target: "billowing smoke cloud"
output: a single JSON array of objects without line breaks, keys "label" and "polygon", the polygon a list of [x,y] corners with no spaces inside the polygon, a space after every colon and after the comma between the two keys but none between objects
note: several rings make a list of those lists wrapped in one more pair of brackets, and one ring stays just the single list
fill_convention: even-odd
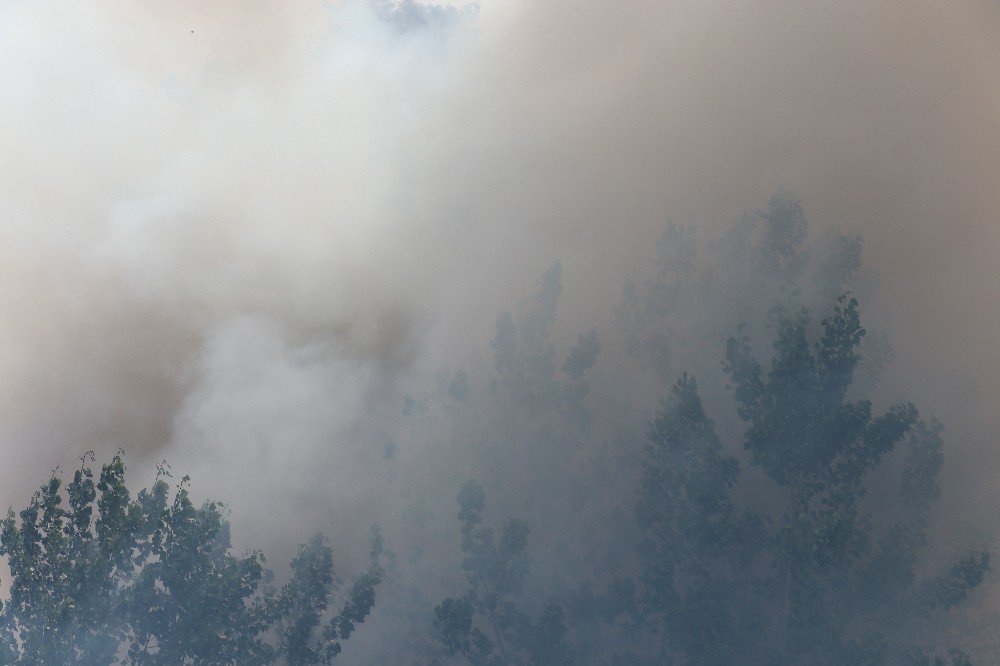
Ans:
[{"label": "billowing smoke cloud", "polygon": [[83,450],[126,448],[134,466],[164,458],[234,506],[234,533],[254,546],[297,539],[312,513],[359,536],[390,510],[368,487],[382,473],[381,444],[395,439],[407,387],[443,366],[459,367],[491,338],[496,315],[526,295],[554,258],[562,260],[564,292],[557,328],[568,343],[613,309],[626,276],[643,271],[666,219],[695,224],[706,239],[782,185],[799,194],[815,224],[863,233],[867,265],[881,282],[878,308],[898,352],[885,397],[913,399],[946,421],[956,446],[950,475],[973,474],[951,497],[958,507],[982,499],[997,465],[989,435],[993,398],[1000,390],[1000,362],[992,350],[1000,320],[996,304],[1000,158],[998,12],[986,3],[906,3],[484,2],[468,7],[343,3],[175,2],[160,6],[117,2],[7,2],[0,10],[0,436],[5,446],[2,501],[18,505],[53,465],[70,465]]}]

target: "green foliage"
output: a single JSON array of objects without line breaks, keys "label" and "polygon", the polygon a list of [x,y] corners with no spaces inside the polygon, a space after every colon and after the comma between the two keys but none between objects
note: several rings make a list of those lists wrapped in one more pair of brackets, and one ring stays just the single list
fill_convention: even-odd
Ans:
[{"label": "green foliage", "polygon": [[502,528],[498,538],[493,528],[482,526],[482,512],[485,508],[485,494],[481,486],[470,481],[461,490],[458,496],[460,510],[458,514],[462,527],[463,568],[468,590],[461,596],[444,600],[434,608],[434,625],[437,637],[448,655],[459,655],[472,664],[533,665],[573,664],[572,654],[565,643],[567,629],[562,608],[555,605],[546,606],[537,620],[520,609],[518,604],[528,571],[527,545],[529,528],[522,521],[510,520]]},{"label": "green foliage", "polygon": [[[784,582],[783,623],[788,632],[786,650],[828,660],[856,652],[865,640],[861,633],[881,635],[898,650],[891,636],[918,607],[913,603],[916,554],[925,540],[926,512],[936,492],[935,478],[940,464],[939,427],[921,423],[912,404],[895,405],[883,414],[874,417],[870,401],[846,399],[859,358],[858,347],[863,336],[857,300],[840,297],[832,315],[822,321],[822,337],[811,346],[806,340],[807,312],[776,309],[773,324],[777,333],[769,371],[764,377],[745,340],[729,340],[726,368],[732,378],[742,418],[748,423],[744,441],[754,460],[775,483],[787,489],[788,497],[772,549],[777,577]],[[881,518],[891,526],[881,534],[875,531],[861,504],[871,471],[909,435],[911,444],[899,491],[910,507],[899,515]],[[940,608],[952,606],[981,581],[989,555],[964,559],[939,588]],[[874,621],[888,612],[895,614],[891,625]]]},{"label": "green foliage", "polygon": [[750,599],[734,605],[733,592],[749,574],[749,565],[760,545],[755,537],[761,526],[756,516],[738,511],[730,496],[739,472],[737,460],[723,454],[711,420],[705,415],[694,378],[685,374],[679,379],[656,419],[651,423],[636,514],[641,533],[639,551],[644,564],[643,589],[640,602],[646,618],[662,636],[660,658],[666,658],[668,647],[685,654],[695,664],[729,664],[739,654],[736,648],[751,640],[759,629],[752,618]]},{"label": "green foliage", "polygon": [[[560,365],[550,329],[555,320],[558,298],[562,290],[560,265],[557,261],[539,279],[536,290],[516,315],[505,313],[498,318],[493,344],[495,373],[489,379],[489,393],[465,404],[463,414],[477,416],[476,408],[490,414],[502,433],[503,445],[479,451],[477,463],[489,468],[491,474],[519,480],[521,486],[532,485],[531,492],[549,491],[552,502],[531,502],[517,510],[539,528],[551,530],[580,508],[580,501],[571,495],[573,482],[561,469],[591,435],[592,415],[585,403],[590,391],[588,374],[597,361],[602,347],[595,329],[579,335]],[[513,494],[523,501],[524,492],[518,491]],[[468,450],[469,441],[461,441],[460,446]]]},{"label": "green foliage", "polygon": [[926,602],[930,607],[948,609],[955,607],[965,600],[971,590],[978,586],[982,582],[990,561],[990,552],[985,551],[967,554],[943,573],[925,583],[923,594]]},{"label": "green foliage", "polygon": [[[281,659],[290,664],[330,663],[357,623],[363,621],[374,605],[374,587],[381,581],[380,538],[373,533],[372,565],[349,589],[340,611],[326,619],[330,597],[337,589],[329,546],[320,535],[303,545],[292,563],[293,579],[278,591],[270,591],[265,583],[269,577],[262,553],[233,554],[223,505],[212,501],[196,507],[190,499],[187,476],[172,490],[160,475],[150,490],[141,490],[133,500],[125,482],[125,466],[120,453],[102,468],[97,484],[86,457],[66,488],[67,507],[63,507],[62,481],[56,472],[19,514],[9,511],[0,532],[0,552],[8,557],[12,579],[9,602],[3,609],[3,663],[38,664],[181,664],[265,664]],[[281,636],[276,645],[268,641],[276,631]]]},{"label": "green foliage", "polygon": [[[694,379],[682,374],[651,426],[636,511],[643,568],[638,613],[662,639],[657,664],[673,658],[700,664],[752,663],[871,664],[912,663],[921,652],[915,626],[961,603],[982,581],[991,556],[985,551],[964,555],[942,573],[920,583],[915,572],[919,554],[926,541],[928,513],[938,494],[937,477],[942,461],[941,425],[922,422],[912,404],[894,405],[878,416],[867,399],[849,399],[863,335],[857,299],[842,296],[822,324],[817,340],[811,341],[808,310],[781,303],[772,308],[773,352],[766,365],[756,358],[745,331],[728,341],[724,368],[731,380],[739,416],[745,422],[744,447],[764,477],[756,481],[755,495],[773,498],[753,512],[739,509],[734,497],[740,474],[736,459],[726,455],[703,408]],[[864,504],[877,468],[904,441],[908,446],[898,471],[897,502],[881,506]]]}]

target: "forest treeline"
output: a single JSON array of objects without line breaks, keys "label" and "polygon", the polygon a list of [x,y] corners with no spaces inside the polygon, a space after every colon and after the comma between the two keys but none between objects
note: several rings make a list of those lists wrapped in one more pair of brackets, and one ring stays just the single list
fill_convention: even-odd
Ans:
[{"label": "forest treeline", "polygon": [[909,402],[883,404],[872,396],[893,354],[887,336],[861,316],[871,288],[861,273],[862,238],[833,232],[811,239],[801,202],[781,191],[762,209],[746,213],[722,236],[701,244],[693,228],[667,224],[648,269],[626,281],[617,311],[559,354],[553,331],[562,287],[558,262],[539,279],[537,292],[497,321],[490,366],[446,369],[405,398],[401,436],[377,446],[387,471],[381,482],[400,507],[399,523],[372,528],[369,566],[341,580],[327,539],[318,533],[299,547],[286,582],[276,583],[261,552],[235,553],[223,505],[191,501],[187,476],[176,483],[163,466],[151,488],[130,492],[121,453],[95,471],[86,455],[68,483],[56,472],[22,510],[9,512],[0,532],[0,550],[11,566],[0,619],[0,653],[5,664],[319,664],[350,654],[351,663],[535,665],[560,664],[971,664],[971,648],[954,640],[953,616],[988,576],[990,551],[978,544],[935,544],[930,537],[945,447],[944,426]]}]

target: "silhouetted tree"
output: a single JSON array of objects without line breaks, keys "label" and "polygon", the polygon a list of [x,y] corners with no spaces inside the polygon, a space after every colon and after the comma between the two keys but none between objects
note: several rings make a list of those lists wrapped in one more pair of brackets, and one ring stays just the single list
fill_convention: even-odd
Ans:
[{"label": "silhouetted tree", "polygon": [[752,573],[750,566],[762,545],[758,537],[762,526],[757,516],[737,510],[731,496],[739,471],[737,460],[724,454],[711,420],[704,413],[694,378],[685,374],[678,380],[661,411],[651,425],[636,514],[640,533],[639,552],[644,565],[643,590],[639,603],[661,638],[658,658],[665,660],[670,652],[682,652],[694,664],[729,664],[738,658],[739,650],[760,634],[759,611],[745,583]]},{"label": "silhouetted tree", "polygon": [[434,627],[446,653],[464,657],[470,664],[522,665],[553,665],[574,663],[573,656],[564,640],[567,631],[563,610],[559,605],[547,605],[535,620],[518,605],[528,568],[527,554],[528,526],[522,522],[510,519],[502,528],[498,538],[493,528],[481,526],[486,497],[482,487],[469,481],[458,494],[459,516],[462,526],[462,550],[465,555],[462,565],[468,588],[462,596],[444,599],[434,610]]},{"label": "silhouetted tree", "polygon": [[356,626],[369,615],[382,574],[379,559],[382,543],[376,530],[372,535],[371,566],[348,587],[336,612],[327,611],[338,589],[330,548],[319,534],[301,548],[292,563],[292,580],[279,590],[271,590],[261,552],[233,555],[222,505],[214,501],[196,507],[190,499],[185,476],[172,493],[161,473],[151,489],[140,491],[134,499],[127,487],[121,453],[103,466],[96,482],[86,459],[65,490],[65,507],[60,476],[55,472],[19,514],[9,511],[0,531],[0,552],[8,557],[11,574],[10,599],[2,612],[4,663],[37,664],[203,664],[330,663]]},{"label": "silhouetted tree", "polygon": [[[916,573],[917,558],[927,539],[928,512],[938,493],[936,479],[942,460],[941,425],[921,421],[913,404],[899,404],[876,416],[869,400],[848,398],[864,332],[855,298],[840,297],[830,316],[822,321],[820,339],[810,342],[808,311],[779,303],[772,311],[771,324],[776,336],[767,368],[757,359],[745,334],[729,339],[724,367],[731,379],[740,418],[745,422],[744,447],[765,478],[753,481],[758,511],[742,511],[734,498],[740,468],[735,458],[726,455],[701,402],[694,378],[682,374],[651,426],[636,511],[643,568],[637,611],[662,640],[652,663],[684,663],[863,664],[932,663],[917,628],[960,602],[980,583],[989,564],[989,552],[969,552],[939,574],[921,582]],[[887,483],[888,473],[876,478],[872,473],[903,441],[909,445],[893,490],[899,501],[866,506],[864,499],[872,483]],[[954,649],[947,658],[958,665],[968,658]]]}]

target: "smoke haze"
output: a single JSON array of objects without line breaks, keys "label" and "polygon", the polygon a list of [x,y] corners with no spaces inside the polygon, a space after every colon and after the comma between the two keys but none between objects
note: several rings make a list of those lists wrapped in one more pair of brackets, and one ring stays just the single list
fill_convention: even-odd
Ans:
[{"label": "smoke haze", "polygon": [[995,401],[1000,392],[998,249],[1000,245],[1000,13],[991,3],[603,2],[488,0],[469,6],[177,1],[166,5],[55,1],[5,3],[0,9],[0,435],[6,453],[0,502],[18,506],[54,466],[72,467],[82,451],[126,449],[133,475],[162,459],[194,478],[196,490],[230,502],[235,541],[265,548],[278,563],[314,523],[351,543],[362,543],[370,522],[391,522],[395,505],[373,487],[384,475],[383,445],[402,438],[402,406],[442,369],[484,361],[499,311],[516,309],[555,259],[561,260],[563,289],[554,338],[566,347],[614,312],[625,278],[646,273],[666,220],[695,225],[701,241],[716,237],[746,209],[762,206],[778,187],[801,196],[815,232],[830,226],[864,235],[866,278],[878,287],[866,310],[890,333],[896,357],[878,394],[885,400],[910,399],[946,423],[950,446],[943,493],[957,531],[996,535],[998,519],[978,507],[996,505]]}]

